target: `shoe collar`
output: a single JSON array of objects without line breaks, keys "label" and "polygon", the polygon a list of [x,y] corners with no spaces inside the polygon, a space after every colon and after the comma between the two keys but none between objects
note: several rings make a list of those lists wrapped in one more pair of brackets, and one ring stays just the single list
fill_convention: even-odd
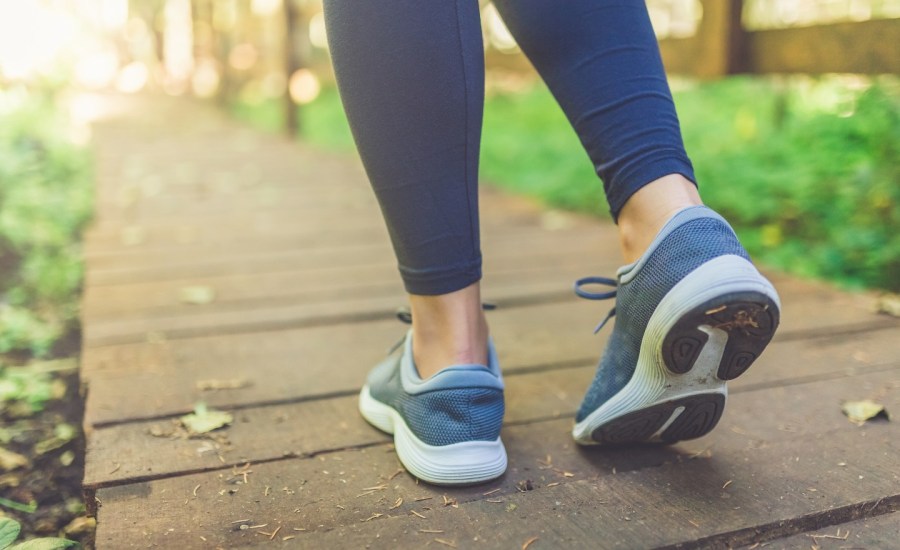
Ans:
[{"label": "shoe collar", "polygon": [[653,253],[674,230],[688,222],[702,218],[714,218],[728,225],[726,220],[713,210],[703,205],[685,207],[673,214],[660,230],[645,252],[634,262],[621,267],[617,271],[616,276],[620,286],[628,283],[635,278],[642,268],[649,260]]},{"label": "shoe collar", "polygon": [[401,381],[404,391],[410,394],[419,394],[433,391],[453,389],[474,389],[478,388],[503,390],[504,386],[496,352],[492,339],[488,339],[488,365],[468,364],[453,365],[442,370],[437,374],[424,380],[420,377],[414,363],[412,349],[412,330],[409,330],[403,344],[403,350],[399,365]]}]

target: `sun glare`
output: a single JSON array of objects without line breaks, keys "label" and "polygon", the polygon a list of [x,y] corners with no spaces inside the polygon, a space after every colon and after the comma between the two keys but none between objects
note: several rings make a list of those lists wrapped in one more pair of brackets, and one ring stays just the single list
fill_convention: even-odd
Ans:
[{"label": "sun glare", "polygon": [[0,2],[0,75],[11,80],[23,80],[38,76],[55,64],[63,57],[77,33],[76,24],[66,13],[40,2],[26,1],[24,2]]}]

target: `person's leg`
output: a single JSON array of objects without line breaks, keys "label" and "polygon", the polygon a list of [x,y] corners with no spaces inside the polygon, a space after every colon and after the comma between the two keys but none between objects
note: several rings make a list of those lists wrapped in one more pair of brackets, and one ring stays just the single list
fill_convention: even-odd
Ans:
[{"label": "person's leg", "polygon": [[426,3],[416,0],[325,0],[325,13],[330,49],[340,94],[361,157],[383,212],[410,301],[413,316],[414,352],[419,373],[425,378],[454,363],[485,363],[486,357],[487,326],[481,308],[478,285],[481,275],[477,189],[479,145],[482,121],[484,85],[483,49],[477,0],[454,0]]},{"label": "person's leg", "polygon": [[[701,203],[690,162],[684,150],[674,106],[644,0],[494,0],[514,37],[546,82],[578,134],[604,185],[611,211],[618,224],[623,253],[628,264],[619,269],[617,280],[589,278],[576,284],[579,295],[595,299],[616,298],[616,322],[593,381],[576,416],[575,439],[581,443],[615,443],[653,440],[674,441],[702,436],[718,423],[727,393],[724,382],[742,374],[771,339],[779,319],[778,297],[773,287],[756,271],[728,223]],[[598,282],[616,285],[616,293],[591,294],[579,285]]]},{"label": "person's leg", "polygon": [[[643,0],[573,0],[562,3],[551,0],[495,0],[495,4],[518,43],[548,85],[579,137],[604,185],[611,212],[622,230],[623,251],[629,261],[640,254],[662,225],[650,223],[659,213],[701,203],[694,186],[693,168],[682,143],[679,123],[655,38]],[[635,197],[637,204],[651,196],[653,204],[624,207],[640,188],[652,182],[654,191]]]},{"label": "person's leg", "polygon": [[409,471],[424,480],[442,484],[471,483],[496,478],[505,470],[506,456],[499,435],[503,412],[503,386],[495,356],[490,347],[480,296],[481,261],[477,192],[478,162],[484,91],[483,51],[478,0],[324,0],[328,39],[339,91],[361,157],[386,221],[411,305],[413,325],[404,345],[370,374],[360,396],[360,411],[371,424],[393,434],[398,455]]},{"label": "person's leg", "polygon": [[664,224],[679,210],[690,206],[703,205],[696,185],[680,174],[670,174],[657,179],[640,188],[626,200],[620,211],[617,220],[621,247],[625,263],[635,262],[647,249]]}]

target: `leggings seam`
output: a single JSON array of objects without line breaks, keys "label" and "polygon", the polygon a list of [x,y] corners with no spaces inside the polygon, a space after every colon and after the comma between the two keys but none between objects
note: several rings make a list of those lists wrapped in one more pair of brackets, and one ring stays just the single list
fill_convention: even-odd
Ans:
[{"label": "leggings seam", "polygon": [[465,46],[461,34],[461,30],[459,4],[459,0],[455,0],[454,5],[457,27],[457,38],[459,45],[460,60],[462,68],[464,88],[464,132],[465,136],[464,157],[464,185],[467,204],[470,230],[470,243],[472,255],[475,255],[477,249],[476,242],[477,237],[472,210],[472,199],[470,193],[469,171],[470,139],[469,131],[470,117],[469,95],[470,95],[468,74],[467,71]]}]

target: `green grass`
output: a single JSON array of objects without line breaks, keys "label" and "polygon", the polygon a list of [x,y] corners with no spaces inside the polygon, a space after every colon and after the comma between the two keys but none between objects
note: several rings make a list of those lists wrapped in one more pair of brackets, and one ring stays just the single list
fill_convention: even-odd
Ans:
[{"label": "green grass", "polygon": [[[760,78],[730,78],[721,81],[688,86],[675,94],[687,149],[693,161],[705,202],[730,219],[752,256],[760,262],[800,275],[831,280],[850,288],[879,288],[900,291],[900,162],[900,82],[884,77],[870,87],[839,79],[797,79],[786,82]],[[554,100],[541,84],[520,92],[491,95],[486,101],[481,166],[483,180],[534,197],[552,206],[608,216],[601,185],[580,144]],[[305,138],[316,144],[349,151],[354,146],[334,88],[329,88],[312,104],[301,110]],[[241,107],[243,117],[278,127],[278,108],[261,104],[253,108]]]},{"label": "green grass", "polygon": [[55,103],[55,92],[44,89],[0,88],[0,353],[23,353],[38,356],[47,355],[57,341],[76,327],[83,271],[79,246],[81,233],[91,213],[92,201],[88,156],[85,150],[72,144],[67,132],[69,126]]}]

